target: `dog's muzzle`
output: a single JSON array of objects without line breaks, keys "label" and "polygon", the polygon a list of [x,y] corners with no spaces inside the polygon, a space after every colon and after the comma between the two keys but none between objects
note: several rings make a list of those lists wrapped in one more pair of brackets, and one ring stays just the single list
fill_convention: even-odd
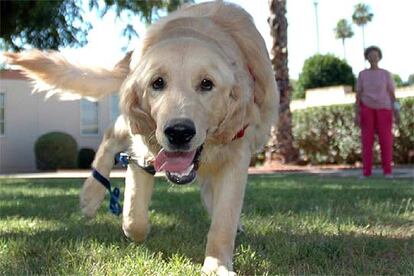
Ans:
[{"label": "dog's muzzle", "polygon": [[200,157],[202,152],[203,146],[200,146],[197,150],[185,152],[169,152],[163,149],[157,154],[154,164],[156,171],[165,171],[167,176],[168,180],[175,184],[182,185],[192,183],[196,178],[200,162]]},{"label": "dog's muzzle", "polygon": [[202,150],[202,146],[192,150],[193,146],[192,141],[196,134],[196,128],[194,122],[188,118],[175,118],[168,121],[164,126],[163,133],[165,140],[165,147],[157,154],[154,164],[156,171],[165,171],[168,179],[175,184],[187,184],[193,182],[197,175],[197,171]]}]

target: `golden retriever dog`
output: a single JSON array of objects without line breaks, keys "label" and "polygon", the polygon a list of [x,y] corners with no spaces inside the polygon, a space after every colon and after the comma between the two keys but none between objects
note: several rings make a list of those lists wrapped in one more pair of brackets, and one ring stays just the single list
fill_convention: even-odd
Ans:
[{"label": "golden retriever dog", "polygon": [[[227,275],[233,272],[232,259],[236,234],[242,207],[250,158],[268,141],[271,125],[276,123],[279,98],[271,63],[263,40],[248,13],[236,5],[218,1],[187,6],[171,14],[149,27],[140,47],[110,70],[106,69],[79,66],[68,61],[56,52],[29,51],[24,53],[6,54],[10,63],[20,66],[27,75],[34,80],[38,90],[48,90],[62,94],[69,93],[84,97],[99,98],[116,91],[120,92],[120,106],[122,114],[115,124],[107,131],[96,155],[93,165],[102,175],[108,177],[113,164],[113,157],[116,152],[128,147],[132,160],[140,159],[153,164],[156,171],[164,172],[169,181],[178,184],[187,184],[197,179],[201,188],[202,198],[211,219],[202,271],[207,274]],[[150,232],[148,211],[154,184],[154,176],[136,162],[130,162],[127,169],[122,226],[125,235],[135,241],[143,241]],[[83,213],[88,216],[93,216],[100,205],[105,195],[105,188],[91,176],[85,183],[81,195],[81,205]]]}]

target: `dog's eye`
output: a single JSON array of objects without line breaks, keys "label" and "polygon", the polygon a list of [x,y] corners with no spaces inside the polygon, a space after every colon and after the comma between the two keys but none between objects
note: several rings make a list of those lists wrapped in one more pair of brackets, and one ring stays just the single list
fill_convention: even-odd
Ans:
[{"label": "dog's eye", "polygon": [[214,85],[212,81],[208,79],[203,79],[200,84],[200,90],[203,91],[211,91],[213,89]]},{"label": "dog's eye", "polygon": [[160,77],[156,79],[152,84],[152,88],[155,90],[160,90],[164,89],[165,85],[164,79]]}]

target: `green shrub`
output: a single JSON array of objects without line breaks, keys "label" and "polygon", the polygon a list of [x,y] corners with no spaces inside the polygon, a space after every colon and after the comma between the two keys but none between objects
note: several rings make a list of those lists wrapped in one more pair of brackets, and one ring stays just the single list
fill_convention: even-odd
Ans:
[{"label": "green shrub", "polygon": [[355,77],[350,66],[344,61],[330,54],[324,55],[317,54],[307,59],[304,64],[298,82],[298,87],[294,91],[293,98],[297,99],[305,97],[305,92],[307,89],[324,87],[339,85],[349,85],[353,87],[355,83]]},{"label": "green shrub", "polygon": [[34,148],[35,152],[36,162],[37,169],[42,170],[46,170],[67,169],[76,168],[77,162],[77,144],[74,138],[70,135],[65,133],[59,132],[52,132],[43,135],[39,137],[35,144]]},{"label": "green shrub", "polygon": [[397,129],[394,132],[394,162],[401,163],[408,163],[414,161],[411,156],[411,161],[410,158],[409,153],[414,150],[414,97],[410,97],[400,101],[401,103],[401,122]]},{"label": "green shrub", "polygon": [[93,149],[87,148],[83,148],[79,151],[78,156],[78,168],[85,169],[90,169],[95,156],[95,152]]},{"label": "green shrub", "polygon": [[398,74],[392,74],[393,79],[396,87],[404,87],[405,85],[401,78]]},{"label": "green shrub", "polygon": [[407,84],[409,86],[414,85],[414,74],[410,74],[408,77]]},{"label": "green shrub", "polygon": [[[309,108],[304,110],[297,110],[292,113],[293,127],[292,131],[295,138],[295,145],[299,148],[301,156],[304,160],[314,164],[352,164],[361,160],[360,129],[354,125],[354,104],[348,104],[346,105],[341,105]],[[399,163],[406,163],[410,162],[408,154],[409,150],[414,150],[414,98],[406,98],[401,100],[401,124],[394,128],[394,162]],[[379,154],[376,152],[376,162],[379,158]],[[378,144],[376,143],[376,151],[378,151]]]}]

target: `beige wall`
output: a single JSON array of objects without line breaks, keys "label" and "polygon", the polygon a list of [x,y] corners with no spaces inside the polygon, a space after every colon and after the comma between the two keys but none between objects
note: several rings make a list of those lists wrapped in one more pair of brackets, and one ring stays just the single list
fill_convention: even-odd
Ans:
[{"label": "beige wall", "polygon": [[36,94],[31,94],[31,86],[29,81],[24,79],[0,79],[0,93],[5,93],[5,135],[0,138],[0,173],[6,173],[35,171],[34,144],[38,137],[48,132],[55,131],[65,132],[71,135],[76,139],[79,149],[85,147],[91,148],[96,150],[102,138],[105,128],[111,124],[110,112],[111,104],[109,97],[99,101],[98,107],[99,123],[99,135],[85,136],[80,134],[80,101],[60,101],[54,96],[46,100],[44,93]]},{"label": "beige wall", "polygon": [[[310,107],[323,106],[355,103],[355,94],[349,86],[333,86],[331,87],[319,88],[306,90],[305,100],[295,100],[291,101],[290,108],[292,111],[296,110],[305,109]],[[396,89],[395,93],[397,98],[414,97],[414,86],[405,87]]]}]

